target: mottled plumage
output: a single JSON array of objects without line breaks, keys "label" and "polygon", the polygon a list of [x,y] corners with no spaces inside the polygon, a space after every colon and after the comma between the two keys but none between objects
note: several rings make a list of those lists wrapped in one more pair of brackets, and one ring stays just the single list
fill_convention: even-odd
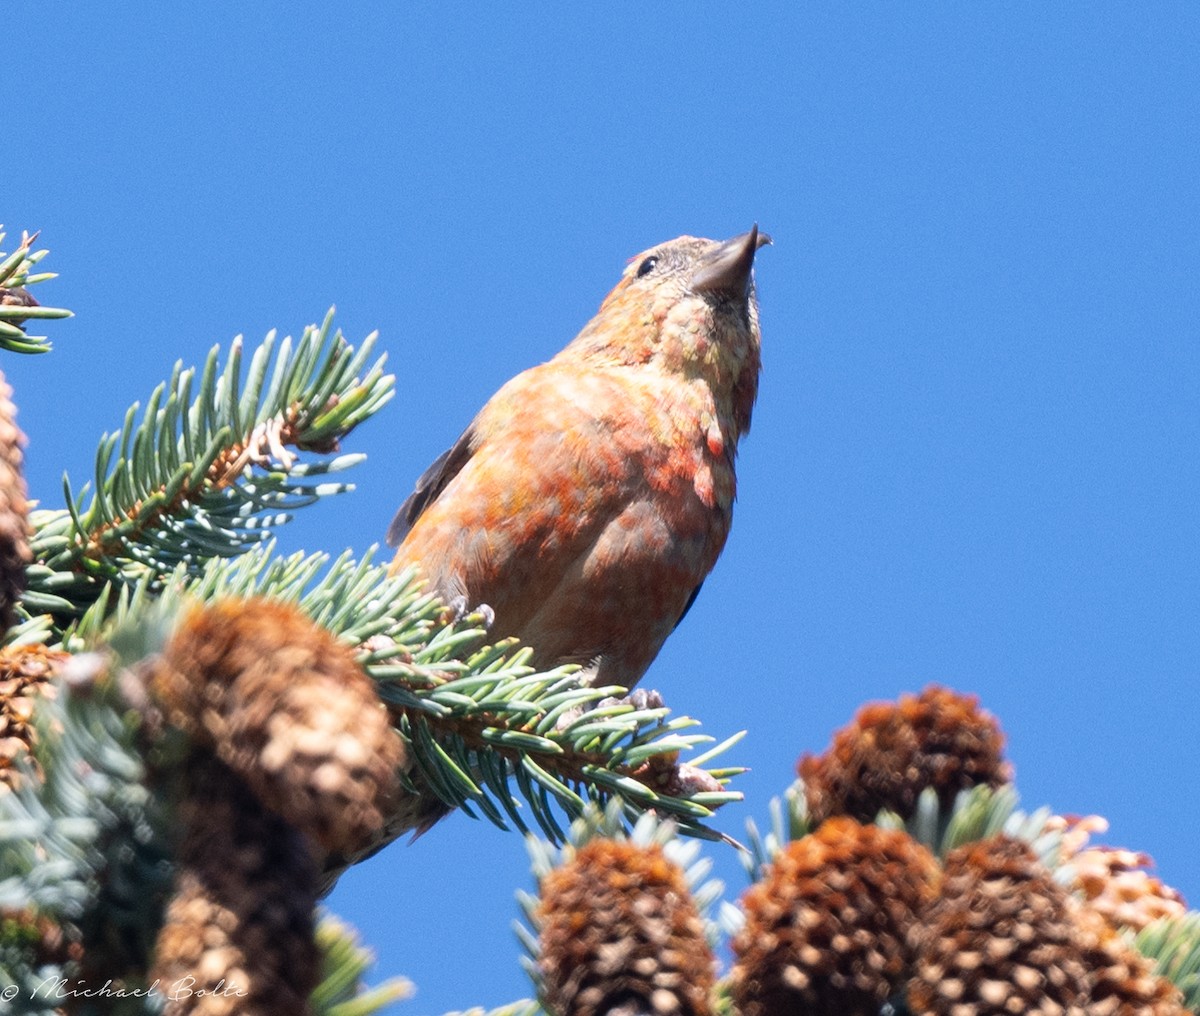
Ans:
[{"label": "mottled plumage", "polygon": [[590,323],[553,359],[522,373],[500,388],[454,445],[427,470],[389,528],[389,543],[399,543],[393,571],[415,563],[441,597],[493,609],[495,637],[514,635],[535,649],[535,664],[582,663],[594,683],[633,687],[687,610],[726,542],[735,494],[734,459],[739,438],[748,431],[760,367],[758,318],[751,271],[755,253],[769,238],[755,230],[724,243],[684,236],[637,255]]}]

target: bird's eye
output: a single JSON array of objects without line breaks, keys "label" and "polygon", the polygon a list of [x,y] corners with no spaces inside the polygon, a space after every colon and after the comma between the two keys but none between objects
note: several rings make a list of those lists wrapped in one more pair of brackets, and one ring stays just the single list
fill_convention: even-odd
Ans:
[{"label": "bird's eye", "polygon": [[639,278],[643,277],[650,273],[657,265],[660,259],[656,256],[649,256],[642,261],[637,270],[636,275]]}]

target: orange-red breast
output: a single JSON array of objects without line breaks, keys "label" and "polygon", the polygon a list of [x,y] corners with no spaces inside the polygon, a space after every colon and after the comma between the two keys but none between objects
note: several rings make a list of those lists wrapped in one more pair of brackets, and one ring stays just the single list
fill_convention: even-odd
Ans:
[{"label": "orange-red breast", "polygon": [[597,314],[556,357],[513,378],[492,397],[454,445],[422,475],[388,530],[389,544],[399,544],[392,571],[414,563],[444,600],[475,607],[485,603],[494,613],[493,636],[515,636],[535,650],[535,666],[581,663],[593,684],[634,686],[687,611],[727,540],[735,494],[734,462],[738,441],[748,431],[760,373],[760,336],[752,270],[756,251],[770,239],[755,229],[724,242],[683,236],[635,256]]}]

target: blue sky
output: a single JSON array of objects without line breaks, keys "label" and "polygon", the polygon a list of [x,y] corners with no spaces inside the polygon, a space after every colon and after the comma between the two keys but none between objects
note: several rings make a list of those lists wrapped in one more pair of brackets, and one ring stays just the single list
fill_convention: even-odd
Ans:
[{"label": "blue sky", "polygon": [[[413,480],[508,376],[555,353],[591,315],[631,254],[683,232],[724,238],[759,222],[776,240],[758,259],[765,366],[753,431],[741,450],[735,527],[721,562],[646,680],[715,735],[750,730],[729,758],[754,770],[737,782],[748,798],[719,819],[734,836],[789,782],[799,752],[820,749],[861,703],[940,681],[978,694],[1004,725],[1025,805],[1109,817],[1111,842],[1151,852],[1163,878],[1200,903],[1195,837],[1200,798],[1195,746],[1200,725],[1200,435],[1198,106],[1200,9],[1187,4],[1075,9],[1068,5],[638,5],[445,7],[264,2],[256,5],[31,5],[5,24],[6,142],[0,219],[11,231],[40,228],[60,277],[37,294],[78,314],[52,326],[53,355],[5,363],[29,437],[28,482],[47,506],[60,504],[62,471],[86,479],[97,439],[181,359],[198,362],[212,343],[300,329],[334,304],[352,340],[378,327],[399,378],[397,399],[350,442],[370,458],[357,472],[358,492],[307,511],[283,536],[287,549],[362,550],[381,536]],[[412,846],[398,845],[348,875],[331,901],[379,953],[379,973],[412,976],[420,994],[396,1011],[426,1014],[527,995],[510,929],[513,890],[530,885],[520,839],[456,815]],[[731,849],[712,851],[732,898],[744,885]]]}]

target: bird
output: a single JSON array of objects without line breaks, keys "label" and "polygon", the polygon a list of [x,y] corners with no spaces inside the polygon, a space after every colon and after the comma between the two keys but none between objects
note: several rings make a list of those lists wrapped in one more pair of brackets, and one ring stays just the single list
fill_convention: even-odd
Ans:
[{"label": "bird", "polygon": [[514,636],[533,650],[531,664],[540,670],[577,663],[588,685],[633,689],[693,603],[729,537],[736,489],[735,459],[739,441],[749,431],[761,367],[759,318],[753,271],[757,251],[772,240],[755,227],[724,242],[684,235],[631,257],[618,282],[580,333],[553,358],[518,374],[496,392],[452,446],[422,474],[387,530],[387,541],[397,549],[389,570],[394,574],[414,565],[433,592],[460,612],[477,608],[488,618],[491,637]]}]

